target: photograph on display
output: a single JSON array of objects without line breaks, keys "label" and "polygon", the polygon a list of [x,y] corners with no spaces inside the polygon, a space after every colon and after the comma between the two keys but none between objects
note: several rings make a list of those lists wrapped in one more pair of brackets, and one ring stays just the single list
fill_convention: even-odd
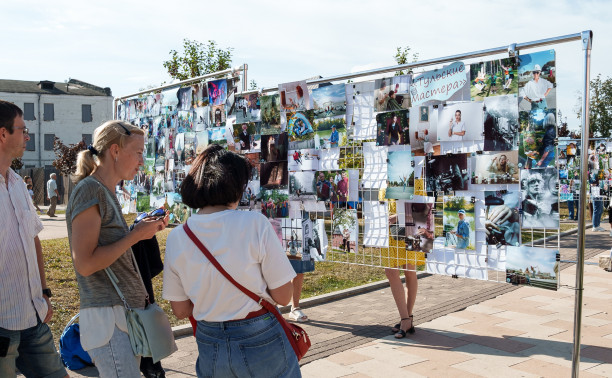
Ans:
[{"label": "photograph on display", "polygon": [[437,137],[439,141],[470,141],[483,139],[483,104],[479,102],[461,102],[438,107],[438,125]]},{"label": "photograph on display", "polygon": [[390,199],[412,199],[414,192],[414,169],[412,165],[412,157],[409,145],[402,150],[389,151],[387,157],[387,186],[385,198]]},{"label": "photograph on display", "polygon": [[556,109],[556,75],[555,50],[547,50],[529,54],[521,54],[518,59],[519,61],[519,111],[526,111]]},{"label": "photograph on display", "polygon": [[519,184],[518,151],[508,151],[504,152],[481,154],[476,154],[472,159],[472,175],[471,184]]},{"label": "photograph on display", "polygon": [[428,253],[432,251],[434,238],[434,230],[435,228],[433,211],[435,206],[433,203],[420,203],[404,202],[405,224],[405,238],[406,248],[411,251],[422,252]]},{"label": "photograph on display", "polygon": [[224,127],[214,127],[208,129],[208,142],[211,143],[222,145],[226,145],[227,144],[226,133],[226,128]]},{"label": "photograph on display", "polygon": [[521,170],[520,175],[522,204],[521,202],[522,216],[521,224],[523,229],[532,228],[541,229],[539,228],[559,229],[558,180],[557,170],[553,168],[540,169]]},{"label": "photograph on display", "polygon": [[194,107],[205,107],[209,105],[210,101],[208,94],[208,87],[207,83],[197,83],[192,85],[193,91],[192,90],[193,98],[193,103]]},{"label": "photograph on display", "polygon": [[319,165],[321,150],[311,149],[298,149],[294,150],[288,150],[288,167],[289,171],[296,171],[315,170],[315,171],[319,169]]},{"label": "photograph on display", "polygon": [[543,168],[555,166],[555,158],[556,154],[555,141],[557,136],[556,129],[556,115],[554,109],[544,110],[539,109],[529,112],[519,112],[519,122],[521,127],[521,131],[519,139],[519,160],[520,166],[527,169],[534,168]]},{"label": "photograph on display", "polygon": [[[347,141],[347,133],[345,116],[336,116],[336,117],[317,119],[314,120],[313,127],[315,131],[314,139],[314,148],[318,149],[323,148],[328,149],[346,145]],[[304,142],[292,142],[289,147],[294,149],[309,148],[313,147],[303,147],[297,144]]]},{"label": "photograph on display", "polygon": [[410,138],[409,125],[410,119],[409,114],[409,110],[397,110],[399,111],[394,111],[376,114],[377,130],[377,137],[376,139],[377,145],[383,145],[387,146],[394,145],[406,145],[410,144]]},{"label": "photograph on display", "polygon": [[[286,124],[285,129],[289,137],[291,142],[300,141],[309,141],[314,139],[314,131],[313,126],[314,118],[314,114],[312,110],[297,112],[288,112],[284,115],[281,116],[281,121],[284,117]],[[314,148],[314,140],[311,145],[306,148]]]},{"label": "photograph on display", "polygon": [[336,182],[339,182],[341,179],[341,171],[316,171],[315,174],[316,180],[315,184],[316,190],[316,196],[318,201],[323,201],[329,203],[335,195],[337,186]]},{"label": "photograph on display", "polygon": [[176,129],[178,133],[193,131],[193,112],[191,111],[178,111],[177,114],[177,124]]},{"label": "photograph on display", "polygon": [[519,117],[516,96],[497,96],[486,98],[484,102],[485,111],[484,116],[484,151],[508,151],[518,149],[519,121]]},{"label": "photograph on display", "polygon": [[440,144],[438,141],[437,132],[438,134],[437,123],[438,114],[437,109],[434,109],[433,106],[417,106],[411,108],[409,115],[410,141],[411,149],[415,156],[424,156],[427,154],[440,155]]},{"label": "photograph on display", "polygon": [[261,163],[260,168],[260,184],[262,188],[271,189],[286,189],[288,184],[288,179],[287,160],[283,161],[276,161],[264,163]]},{"label": "photograph on display", "polygon": [[207,83],[208,87],[208,92],[210,104],[214,106],[217,105],[225,105],[227,98],[228,87],[226,79],[219,79],[221,80],[210,81]]},{"label": "photograph on display", "polygon": [[359,226],[357,212],[355,209],[341,209],[335,209],[332,216],[332,249],[334,252],[347,253],[357,253],[358,243],[358,232]]},{"label": "photograph on display", "polygon": [[311,101],[306,81],[299,81],[281,84],[279,86],[280,104],[281,110],[294,112],[307,110],[312,108]]},{"label": "photograph on display", "polygon": [[268,218],[287,218],[289,214],[288,194],[288,190],[271,189],[261,188],[259,193],[261,198],[261,212]]},{"label": "photograph on display", "polygon": [[207,106],[203,107],[199,107],[194,109],[194,118],[193,122],[195,131],[202,131],[210,127],[211,124],[210,107]]},{"label": "photograph on display", "polygon": [[267,135],[261,135],[261,158],[263,162],[287,161],[288,142],[286,133],[279,133],[281,134]]},{"label": "photograph on display", "polygon": [[311,94],[313,105],[314,118],[325,118],[337,116],[345,114],[347,105],[346,98],[346,84],[338,84],[336,85],[328,85],[313,89]]},{"label": "photograph on display", "polygon": [[191,110],[192,104],[192,87],[184,87],[179,89],[177,95],[179,100],[179,104],[177,105],[177,109],[180,110],[186,111]]},{"label": "photograph on display", "polygon": [[484,223],[487,242],[488,245],[504,245],[519,246],[521,233],[519,211],[519,192],[497,191],[485,191],[485,218]]},{"label": "photograph on display", "polygon": [[317,193],[315,171],[298,171],[289,173],[289,196],[290,200],[317,200]]},{"label": "photograph on display", "polygon": [[410,108],[410,93],[411,75],[403,75],[389,78],[384,78],[375,80],[374,87],[375,87],[374,94],[374,107],[376,112],[382,112],[406,109]]},{"label": "photograph on display", "polygon": [[497,59],[492,61],[470,64],[470,93],[473,101],[481,101],[487,97],[514,94],[518,94],[518,64],[516,58],[507,58],[503,59]]},{"label": "photograph on display", "polygon": [[242,124],[233,124],[233,134],[234,140],[237,145],[237,150],[242,152],[259,150],[261,145],[261,136],[258,134],[256,134],[256,123],[244,123]]},{"label": "photograph on display", "polygon": [[559,263],[557,260],[558,250],[534,247],[521,246],[519,247],[508,247],[506,253],[506,282],[517,285],[525,285],[552,290],[557,290],[558,285]]},{"label": "photograph on display", "polygon": [[475,230],[474,203],[471,202],[471,197],[455,196],[444,196],[443,215],[443,227],[445,239],[445,246],[460,249],[475,250]]},{"label": "photograph on display", "polygon": [[214,127],[218,127],[225,126],[226,120],[225,106],[223,105],[213,105],[210,112],[211,120],[211,126]]},{"label": "photograph on display", "polygon": [[279,94],[267,96],[261,96],[259,100],[260,102],[261,126],[261,134],[264,135],[272,134],[276,134],[280,133],[281,129],[280,109]]},{"label": "photograph on display", "polygon": [[440,192],[444,192],[460,190],[467,190],[467,186],[470,178],[468,173],[467,162],[467,154],[447,154],[433,157],[425,160],[426,184],[427,191]]},{"label": "photograph on display", "polygon": [[240,95],[236,96],[236,113],[236,123],[242,123],[257,122],[261,121],[259,94],[255,93],[255,94]]},{"label": "photograph on display", "polygon": [[[173,88],[161,91],[162,97],[161,107],[175,107],[177,106],[179,102],[177,94],[179,89],[177,86],[177,88]],[[132,102],[130,102],[130,106],[127,107],[131,109]],[[131,113],[135,115],[135,110]],[[134,116],[132,119],[135,118]]]}]

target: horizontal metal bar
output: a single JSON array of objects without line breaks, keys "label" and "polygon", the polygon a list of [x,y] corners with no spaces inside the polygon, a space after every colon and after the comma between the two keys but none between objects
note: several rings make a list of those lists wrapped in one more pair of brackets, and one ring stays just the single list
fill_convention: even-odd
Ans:
[{"label": "horizontal metal bar", "polygon": [[[459,54],[400,65],[391,66],[352,73],[305,81],[310,85],[345,80],[361,77],[393,72],[444,63],[453,62],[458,60],[482,57],[502,53],[507,53],[510,47],[514,47],[515,50],[526,49],[555,44],[576,41],[580,41],[582,33],[575,33],[566,35],[528,42],[503,46],[461,54]],[[279,87],[270,87],[259,90],[253,90],[237,93],[246,95],[259,92],[264,93],[277,91]]]},{"label": "horizontal metal bar", "polygon": [[[574,260],[560,260],[560,262],[565,263],[571,263],[575,264],[578,262]],[[585,265],[593,265],[597,266],[600,264],[593,262],[584,262]]]},{"label": "horizontal metal bar", "polygon": [[208,78],[224,75],[229,73],[233,73],[243,71],[247,65],[245,64],[237,67],[215,72],[188,79],[154,88],[141,91],[127,95],[115,98],[115,101],[118,101],[140,95],[166,89],[176,87],[195,82],[201,81]]}]

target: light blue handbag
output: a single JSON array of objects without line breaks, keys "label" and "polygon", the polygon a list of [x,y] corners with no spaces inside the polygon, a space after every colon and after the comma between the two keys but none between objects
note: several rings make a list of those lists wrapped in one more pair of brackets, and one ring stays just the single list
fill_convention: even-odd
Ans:
[{"label": "light blue handbag", "polygon": [[110,280],[124,304],[127,323],[128,333],[133,352],[136,356],[151,357],[155,363],[168,356],[178,350],[168,318],[164,311],[155,303],[147,305],[145,309],[131,308],[129,307],[126,300],[118,286],[118,279],[109,267],[105,269]]}]

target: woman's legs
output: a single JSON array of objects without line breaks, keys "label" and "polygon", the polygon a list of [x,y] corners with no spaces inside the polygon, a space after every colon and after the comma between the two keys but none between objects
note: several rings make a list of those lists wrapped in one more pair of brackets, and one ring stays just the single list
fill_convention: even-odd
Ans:
[{"label": "woman's legs", "polygon": [[412,327],[412,320],[411,316],[416,299],[418,284],[415,268],[411,263],[403,266],[406,279],[406,285],[407,291],[405,291],[400,278],[399,270],[393,269],[385,269],[385,273],[389,281],[391,290],[401,319],[407,319],[401,321],[400,328],[405,331],[411,327]]},{"label": "woman's legs", "polygon": [[302,273],[297,273],[297,276],[292,280],[293,286],[292,307],[292,309],[298,307],[299,307],[299,303],[304,279],[304,274]]},{"label": "woman's legs", "polygon": [[101,378],[140,378],[141,374],[139,369],[140,361],[139,357],[134,356],[128,334],[120,330],[115,326],[114,332],[108,344],[88,351],[88,352],[97,368]]}]

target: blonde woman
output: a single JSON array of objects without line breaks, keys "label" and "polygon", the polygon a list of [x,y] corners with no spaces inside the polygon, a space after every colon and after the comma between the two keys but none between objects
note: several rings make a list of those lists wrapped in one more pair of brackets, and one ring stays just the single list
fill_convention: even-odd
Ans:
[{"label": "blonde woman", "polygon": [[147,293],[135,264],[131,246],[141,240],[149,239],[167,226],[167,218],[149,218],[139,222],[131,232],[123,217],[115,192],[115,186],[122,180],[131,180],[138,172],[139,167],[143,165],[144,132],[136,127],[122,121],[109,121],[95,129],[93,144],[79,154],[77,159],[76,184],[68,203],[66,214],[69,241],[80,295],[80,326],[82,347],[91,355],[101,377],[140,377],[139,358],[133,354],[129,339],[123,303],[111,283],[104,269],[110,267],[118,279],[118,286],[126,298],[128,307],[144,309],[147,299]]}]

